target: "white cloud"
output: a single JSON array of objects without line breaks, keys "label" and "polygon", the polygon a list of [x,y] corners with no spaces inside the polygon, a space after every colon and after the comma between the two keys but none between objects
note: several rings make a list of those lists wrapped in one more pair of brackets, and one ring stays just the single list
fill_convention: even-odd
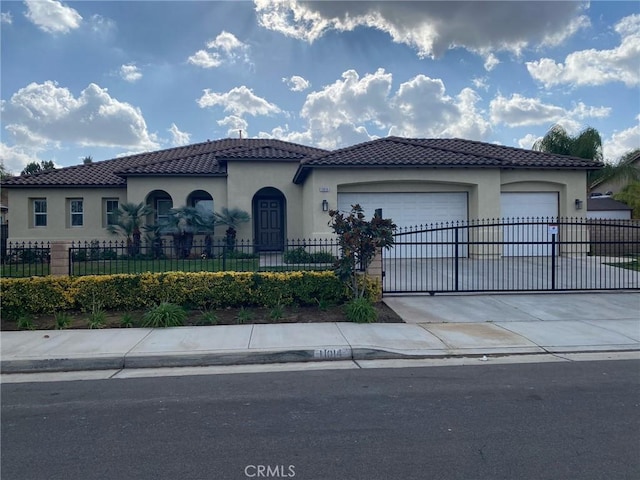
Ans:
[{"label": "white cloud", "polygon": [[11,12],[1,12],[0,15],[0,23],[9,24],[9,25],[13,23],[13,18]]},{"label": "white cloud", "polygon": [[188,133],[180,131],[176,124],[172,123],[170,128],[168,130],[171,135],[171,142],[173,146],[177,146],[186,145],[190,143],[190,139],[191,135]]},{"label": "white cloud", "polygon": [[612,162],[616,162],[625,154],[632,150],[640,148],[640,114],[635,118],[638,123],[634,126],[619,132],[612,134],[610,138],[603,141],[603,154],[605,161]]},{"label": "white cloud", "polygon": [[472,79],[473,86],[477,89],[481,89],[487,91],[488,91],[489,87],[488,81],[487,77],[476,77]]},{"label": "white cloud", "polygon": [[208,52],[204,50],[199,50],[193,55],[188,58],[188,62],[194,65],[199,66],[203,68],[214,68],[220,66],[222,63],[220,56],[217,52]]},{"label": "white cloud", "polygon": [[573,130],[580,124],[575,121],[589,118],[598,118],[607,117],[612,110],[607,107],[590,107],[580,102],[571,109],[566,109],[560,106],[543,103],[540,99],[536,98],[525,97],[519,94],[513,94],[509,99],[499,94],[490,103],[491,121],[495,124],[504,124],[511,127],[550,124],[568,122],[568,130]]},{"label": "white cloud", "polygon": [[202,108],[218,106],[222,106],[225,112],[231,112],[233,115],[240,116],[247,114],[254,116],[263,115],[269,115],[281,112],[280,108],[264,99],[255,95],[252,90],[244,86],[236,87],[225,93],[219,93],[213,92],[209,89],[205,89],[203,95],[197,101],[198,105]]},{"label": "white cloud", "polygon": [[393,76],[382,69],[361,76],[354,70],[345,71],[340,79],[318,91],[310,92],[300,112],[300,117],[305,120],[307,129],[303,131],[291,131],[288,125],[272,129],[269,133],[261,132],[262,136],[274,137],[331,149],[369,140],[388,134],[412,137],[440,137],[453,136],[481,140],[486,139],[491,129],[483,113],[476,108],[480,98],[474,90],[466,88],[453,97],[448,95],[442,80],[419,75],[401,84],[396,91],[392,91]]},{"label": "white cloud", "polygon": [[52,146],[57,147],[62,142],[70,142],[80,146],[126,147],[147,150],[159,148],[155,135],[149,133],[141,111],[128,103],[119,101],[108,94],[107,90],[92,83],[76,97],[66,88],[60,87],[54,82],[46,80],[43,84],[31,83],[11,96],[11,100],[2,103],[3,124],[17,144],[27,148]]},{"label": "white cloud", "polygon": [[82,18],[80,14],[73,8],[63,5],[61,2],[53,0],[24,0],[28,10],[24,16],[42,30],[48,33],[61,33],[65,34],[74,29],[79,28]]},{"label": "white cloud", "polygon": [[484,66],[485,70],[490,71],[494,69],[499,63],[500,65],[500,61],[493,53],[489,53],[485,59],[485,61]]},{"label": "white cloud", "polygon": [[248,122],[244,119],[240,117],[234,115],[230,115],[221,120],[217,121],[217,124],[223,126],[227,127],[227,137],[232,138],[239,138],[241,131],[243,139],[248,137]]},{"label": "white cloud", "polygon": [[307,89],[311,86],[310,82],[302,77],[300,76],[294,75],[289,78],[282,78],[282,81],[289,86],[290,90],[294,92],[301,92]]},{"label": "white cloud", "polygon": [[498,50],[517,52],[529,45],[557,45],[590,22],[582,13],[586,2],[333,2],[317,1],[301,2],[290,0],[275,2],[271,0],[254,0],[259,22],[263,27],[312,43],[330,30],[351,31],[359,27],[373,28],[388,33],[394,42],[405,44],[415,49],[420,57],[439,57],[449,49],[459,47],[483,54]]},{"label": "white cloud", "polygon": [[24,149],[16,146],[9,146],[1,142],[0,143],[0,157],[6,169],[16,175],[23,170],[28,163],[35,162],[40,162],[40,161],[35,150]]},{"label": "white cloud", "polygon": [[90,19],[89,24],[92,31],[99,36],[106,38],[114,34],[117,30],[117,26],[115,21],[97,14],[93,14]]},{"label": "white cloud", "polygon": [[537,141],[543,137],[541,137],[531,134],[527,134],[526,136],[518,140],[518,145],[520,148],[527,149],[531,149],[536,141]]},{"label": "white cloud", "polygon": [[142,74],[139,69],[135,64],[125,64],[120,67],[120,73],[119,71],[121,77],[128,82],[134,83],[142,78]]},{"label": "white cloud", "polygon": [[204,50],[200,50],[188,58],[188,63],[205,68],[214,68],[226,63],[233,63],[237,61],[242,61],[249,64],[248,46],[240,41],[232,34],[223,30],[215,39],[208,42],[206,46],[210,51]]},{"label": "white cloud", "polygon": [[532,77],[543,84],[547,88],[560,84],[581,85],[601,85],[613,82],[621,82],[630,87],[640,85],[640,76],[638,72],[638,66],[640,62],[640,14],[634,14],[623,19],[615,26],[615,30],[622,38],[620,45],[614,49],[606,50],[600,50],[592,49],[574,52],[568,55],[563,63],[558,63],[549,58],[543,58],[537,61],[527,62],[527,69]]}]

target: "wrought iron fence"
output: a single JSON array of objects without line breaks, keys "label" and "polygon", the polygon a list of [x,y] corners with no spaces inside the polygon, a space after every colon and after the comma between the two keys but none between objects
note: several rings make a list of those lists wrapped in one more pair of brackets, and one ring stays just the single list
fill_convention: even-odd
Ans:
[{"label": "wrought iron fence", "polygon": [[557,218],[515,218],[443,223],[398,230],[394,235],[395,245],[391,250],[383,252],[384,293],[413,292],[429,292],[532,291],[573,290],[640,289],[640,222],[634,221]]},{"label": "wrought iron fence", "polygon": [[204,239],[176,242],[166,239],[162,241],[134,243],[125,241],[94,241],[75,242],[70,249],[70,267],[69,274],[77,276],[129,273],[180,271],[280,271],[323,270],[332,269],[339,252],[339,247],[335,240],[319,240],[309,239],[287,240],[283,251],[266,251],[252,241],[241,240],[230,245],[224,239],[208,241]]},{"label": "wrought iron fence", "polygon": [[2,253],[2,264],[0,267],[2,277],[18,277],[45,276],[49,274],[50,268],[50,246],[49,242],[35,242],[8,242]]}]

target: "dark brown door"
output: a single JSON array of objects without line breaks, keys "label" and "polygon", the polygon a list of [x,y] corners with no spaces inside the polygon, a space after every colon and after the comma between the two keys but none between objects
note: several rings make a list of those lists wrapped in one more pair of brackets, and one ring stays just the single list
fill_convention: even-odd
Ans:
[{"label": "dark brown door", "polygon": [[259,250],[283,250],[283,212],[281,199],[275,198],[258,199],[257,206],[257,237]]}]

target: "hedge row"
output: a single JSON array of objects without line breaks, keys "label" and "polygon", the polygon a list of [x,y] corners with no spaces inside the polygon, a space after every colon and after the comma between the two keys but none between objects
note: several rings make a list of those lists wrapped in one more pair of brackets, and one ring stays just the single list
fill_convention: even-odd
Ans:
[{"label": "hedge row", "polygon": [[[276,305],[316,305],[321,301],[340,304],[348,299],[349,294],[343,283],[331,272],[286,272],[281,273],[221,272],[171,272],[163,273],[125,274],[76,277],[36,277],[21,279],[0,279],[1,314],[11,317],[27,313],[31,314],[52,313],[64,310],[90,311],[96,308],[107,310],[130,310],[143,309],[165,301],[191,308],[210,309],[231,308],[245,306],[272,307]],[[379,282],[369,281],[369,297],[377,300],[380,296],[381,288]]]}]

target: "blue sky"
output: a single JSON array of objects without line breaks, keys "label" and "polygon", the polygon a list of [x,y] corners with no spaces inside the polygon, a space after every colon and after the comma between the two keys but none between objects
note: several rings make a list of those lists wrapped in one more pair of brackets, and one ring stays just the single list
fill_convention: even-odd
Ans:
[{"label": "blue sky", "polygon": [[413,137],[456,137],[528,148],[556,122],[573,134],[590,125],[603,135],[605,160],[612,161],[640,145],[640,8],[639,2],[309,2],[257,0],[253,2],[101,1],[68,2],[37,0],[1,2],[1,130],[0,157],[6,168],[17,174],[29,161],[53,160],[58,167],[79,164],[87,154],[97,161],[126,154],[227,137],[270,137],[331,149],[390,135]]}]

